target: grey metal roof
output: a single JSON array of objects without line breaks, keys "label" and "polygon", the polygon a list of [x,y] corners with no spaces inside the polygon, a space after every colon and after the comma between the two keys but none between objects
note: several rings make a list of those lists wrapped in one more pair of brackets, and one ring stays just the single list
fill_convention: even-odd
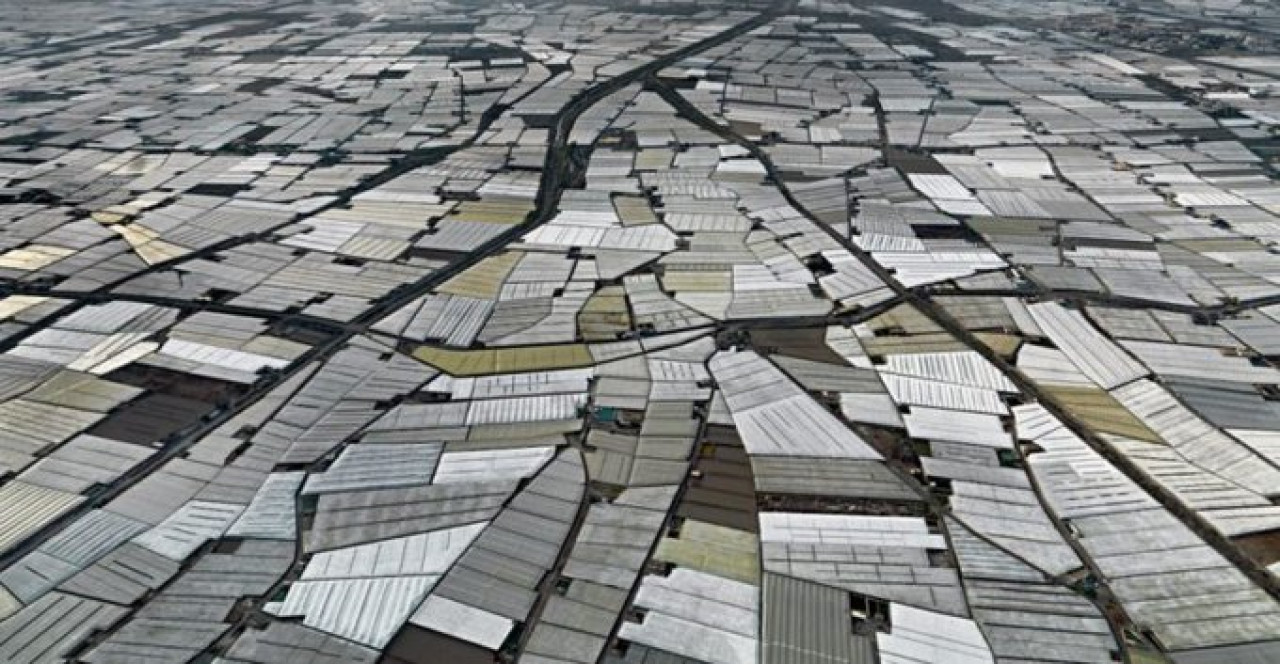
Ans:
[{"label": "grey metal roof", "polygon": [[[559,660],[595,664],[608,641],[619,615],[626,606],[628,590],[612,588],[583,580],[573,580],[564,595],[552,595],[544,607],[525,645],[526,660],[530,656]],[[577,645],[571,649],[562,648],[562,644],[570,641]]]},{"label": "grey metal roof", "polygon": [[43,487],[17,480],[11,480],[0,486],[0,551],[6,550],[53,521],[82,502],[84,498],[76,494]]},{"label": "grey metal roof", "polygon": [[948,518],[948,531],[964,576],[964,582],[975,618],[987,633],[992,651],[1000,658],[1069,663],[1095,662],[1101,664],[1111,661],[1111,653],[1118,648],[1107,620],[1092,602],[1060,585],[1047,581],[1043,575],[1009,554],[977,536],[967,528]]},{"label": "grey metal roof", "polygon": [[414,340],[439,340],[448,345],[463,347],[469,346],[475,339],[493,311],[494,303],[489,300],[446,294],[433,294],[424,297],[418,310],[399,334]]},{"label": "grey metal roof", "polygon": [[1233,335],[1261,354],[1269,356],[1280,355],[1280,323],[1264,316],[1253,315],[1239,318],[1222,320],[1219,324]]},{"label": "grey metal roof", "polygon": [[10,664],[61,664],[64,656],[94,630],[107,628],[128,610],[123,607],[55,591],[46,595],[8,619],[0,622],[0,660]]},{"label": "grey metal roof", "polygon": [[807,390],[814,391],[873,393],[885,391],[875,370],[832,364],[782,355],[773,355],[769,359],[799,383]]},{"label": "grey metal roof", "polygon": [[158,525],[134,538],[133,542],[175,560],[184,560],[208,540],[221,537],[243,510],[244,506],[192,500],[188,502]]},{"label": "grey metal roof", "polygon": [[397,355],[392,355],[389,360],[382,360],[376,349],[354,346],[342,350],[327,363],[295,394],[258,435],[280,435],[289,446],[279,460],[286,463],[312,463],[379,416],[382,412],[375,408],[376,402],[406,394],[436,374],[429,367]]},{"label": "grey metal roof", "polygon": [[[567,629],[585,635],[607,636],[613,632],[613,624],[634,585],[663,524],[676,492],[676,486],[625,489],[612,503],[602,501],[591,505],[569,553],[561,578],[570,584],[563,598],[552,595],[532,635],[539,637],[539,651],[554,656],[554,644],[541,634],[549,626],[557,627],[556,635]],[[600,640],[592,658],[585,648],[576,652],[587,662],[596,662],[605,644]]]},{"label": "grey metal roof", "polygon": [[213,552],[203,556],[154,597],[125,623],[82,658],[95,664],[122,664],[134,662],[168,662],[185,661],[195,656],[231,627],[223,621],[241,597],[263,595],[292,564],[294,551],[293,542],[270,540],[250,540],[238,544],[234,551],[227,553]]},{"label": "grey metal roof", "polygon": [[340,579],[421,575],[442,576],[488,524],[477,523],[402,537],[389,539],[313,554],[302,574],[301,580]]},{"label": "grey metal roof", "polygon": [[294,539],[297,535],[296,521],[297,509],[297,492],[305,477],[304,471],[273,473],[268,475],[248,506],[230,527],[226,534],[233,537],[255,537],[275,539]]},{"label": "grey metal roof", "polygon": [[816,459],[797,457],[778,457],[757,455],[750,458],[756,490],[762,493],[873,498],[916,502],[921,500],[921,496],[889,469],[883,462],[872,460],[846,459]]},{"label": "grey metal roof", "polygon": [[1017,554],[1030,563],[1052,575],[1059,575],[1083,567],[1082,562],[1067,544],[1054,526],[1033,492],[1029,489],[962,481],[953,481],[950,506],[957,518],[975,528],[1004,548]]},{"label": "grey metal roof", "polygon": [[537,596],[537,590],[545,575],[554,565],[580,509],[586,478],[581,455],[577,450],[564,450],[519,492],[443,578],[433,593],[446,598],[518,621],[526,620]]},{"label": "grey metal roof", "polygon": [[93,664],[160,664],[187,660],[196,655],[215,641],[231,627],[226,624],[210,620],[193,621],[154,619],[135,619],[116,630],[107,640],[80,658]]},{"label": "grey metal roof", "polygon": [[1123,338],[1165,342],[1173,340],[1149,311],[1142,309],[1096,306],[1091,306],[1087,308],[1089,316],[1093,319],[1114,338]]},{"label": "grey metal roof", "polygon": [[[906,517],[874,517],[839,515],[809,515],[771,512],[761,514],[761,560],[764,571],[787,575],[872,596],[956,615],[964,615],[966,606],[957,571],[941,564],[929,555],[929,549],[945,546],[943,537],[927,533],[922,520]],[[771,522],[778,522],[779,528],[771,528]]]},{"label": "grey metal roof", "polygon": [[8,596],[0,592],[0,598],[8,599],[10,597],[21,603],[28,603],[36,599],[65,579],[78,572],[80,568],[38,550],[30,553],[0,573],[0,591],[6,591]]},{"label": "grey metal roof", "polygon": [[110,484],[125,472],[151,455],[155,450],[147,447],[89,435],[80,435],[60,447],[48,456],[33,464],[22,476],[25,481],[48,487],[77,493],[82,492],[95,484]]},{"label": "grey metal roof", "polygon": [[304,494],[317,494],[351,490],[369,489],[426,484],[430,482],[440,456],[442,445],[435,443],[417,444],[367,444],[351,445],[344,449],[335,462],[324,472],[311,475],[302,490]]},{"label": "grey metal roof", "polygon": [[178,572],[179,566],[177,562],[130,542],[126,542],[106,556],[60,585],[60,589],[82,596],[101,599],[123,605],[132,604],[149,591],[160,587]]},{"label": "grey metal roof", "polygon": [[306,662],[310,664],[373,664],[379,655],[377,651],[323,633],[294,623],[273,621],[263,630],[247,629],[227,651],[220,661],[226,664],[277,664],[281,662]]},{"label": "grey metal roof", "polygon": [[854,635],[849,617],[850,597],[847,591],[778,574],[766,573],[763,577],[761,607],[761,664],[876,664],[874,641]]},{"label": "grey metal roof", "polygon": [[749,664],[757,661],[759,625],[759,590],[755,585],[716,576],[688,568],[677,567],[667,575],[651,574],[644,576],[632,602],[645,611],[638,621],[627,620],[620,623],[619,638],[715,664]]},{"label": "grey metal roof", "polygon": [[806,394],[780,370],[754,352],[744,351],[737,353],[721,353],[712,359],[709,366],[723,391],[747,451],[752,454],[806,456],[811,457],[879,459],[877,451]]},{"label": "grey metal roof", "polygon": [[323,550],[488,520],[496,514],[516,486],[515,480],[496,481],[361,491],[322,495],[318,503],[316,515],[306,541],[308,551]]},{"label": "grey metal roof", "polygon": [[1241,346],[1240,342],[1227,331],[1226,320],[1222,321],[1222,326],[1206,324],[1185,313],[1151,309],[1150,315],[1169,333],[1174,343],[1205,346],[1218,346],[1226,348]]},{"label": "grey metal roof", "polygon": [[34,401],[27,398],[9,400],[0,405],[0,460],[0,469],[19,471],[33,460],[35,454],[60,443],[82,432],[105,417],[105,413],[79,409]]},{"label": "grey metal roof", "polygon": [[282,617],[300,617],[305,625],[372,647],[380,648],[386,645],[439,578],[435,575],[411,575],[301,581],[290,586],[286,597],[273,608]]},{"label": "grey metal roof", "polygon": [[107,510],[153,525],[159,523],[168,517],[184,503],[196,495],[220,470],[220,466],[181,458],[176,458],[169,461],[159,470],[145,477],[107,504]]},{"label": "grey metal roof", "polygon": [[415,247],[448,251],[470,251],[499,235],[506,230],[502,224],[461,221],[443,219],[436,223],[433,232],[422,237],[415,242]]},{"label": "grey metal roof", "polygon": [[1280,660],[1280,641],[1271,640],[1262,642],[1174,652],[1169,655],[1176,664],[1270,664]]},{"label": "grey metal roof", "polygon": [[[1030,467],[1039,480],[1054,516],[1071,519],[1073,526],[1084,534],[1078,539],[1110,581],[1110,586],[1135,620],[1147,624],[1159,640],[1171,650],[1195,649],[1270,638],[1280,629],[1280,612],[1271,598],[1191,530],[1100,457],[1039,406],[1029,405],[1016,408],[1019,425],[1036,434],[1030,437],[1048,450],[1032,456]],[[1108,487],[1100,500],[1098,486]]]},{"label": "grey metal roof", "polygon": [[1280,403],[1265,400],[1258,391],[1249,385],[1215,380],[1188,378],[1170,378],[1163,381],[1166,386],[1180,397],[1192,410],[1216,426],[1226,428],[1268,430],[1280,430]]},{"label": "grey metal roof", "polygon": [[1050,290],[1063,291],[1103,292],[1104,286],[1090,270],[1072,267],[1061,267],[1050,265],[1037,265],[1032,269],[1027,271],[1027,277]]},{"label": "grey metal roof", "polygon": [[946,521],[948,535],[958,562],[967,582],[974,579],[986,579],[1032,583],[1045,582],[1045,575],[1030,565],[991,543],[977,536],[967,527],[950,517]]},{"label": "grey metal roof", "polygon": [[43,543],[40,547],[0,573],[0,585],[7,587],[20,601],[29,602],[93,563],[123,542],[131,538],[146,528],[145,524],[102,510],[95,510],[86,514]]},{"label": "grey metal roof", "polygon": [[0,395],[6,400],[10,399],[40,383],[47,377],[59,369],[59,365],[51,362],[23,357],[12,353],[6,353],[0,356]]},{"label": "grey metal roof", "polygon": [[605,660],[606,664],[704,664],[698,660],[689,658],[654,648],[637,644],[633,644],[627,648],[625,655],[619,656],[612,652],[608,654]]}]

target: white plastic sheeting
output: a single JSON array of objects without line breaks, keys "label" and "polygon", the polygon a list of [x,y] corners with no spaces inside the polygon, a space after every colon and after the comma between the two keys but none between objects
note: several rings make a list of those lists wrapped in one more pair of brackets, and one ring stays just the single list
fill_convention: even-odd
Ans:
[{"label": "white plastic sheeting", "polygon": [[922,407],[914,407],[911,412],[902,417],[912,438],[939,441],[950,441],[1012,450],[1013,444],[1012,437],[1004,429],[999,416],[988,414],[963,412]]},{"label": "white plastic sheeting", "polygon": [[925,519],[917,517],[905,517],[775,512],[761,512],[759,516],[761,542],[775,542],[848,545],[853,546],[906,547],[945,550],[947,546],[944,535],[930,533]]},{"label": "white plastic sheeting", "polygon": [[723,393],[748,453],[753,454],[873,459],[882,459],[876,451],[832,414],[807,395],[780,370],[754,352],[744,351],[735,353],[721,353],[712,359],[709,366]]},{"label": "white plastic sheeting", "polygon": [[445,573],[485,527],[486,523],[478,523],[316,553],[308,563],[301,577],[304,581],[331,579],[425,575],[437,577]]},{"label": "white plastic sheeting", "polygon": [[411,622],[424,628],[436,631],[473,644],[495,651],[501,646],[514,626],[514,622],[508,618],[466,605],[444,597],[434,595],[427,598],[412,616]]},{"label": "white plastic sheeting", "polygon": [[304,625],[376,648],[385,646],[439,577],[425,576],[405,576],[312,581],[295,583],[290,589],[284,601],[272,607],[277,615],[283,617],[301,617]]},{"label": "white plastic sheeting", "polygon": [[1090,324],[1080,312],[1067,309],[1053,301],[1031,305],[1027,308],[1038,325],[1053,342],[1086,376],[1105,389],[1110,389],[1149,374],[1146,369]]},{"label": "white plastic sheeting", "polygon": [[995,660],[980,629],[974,621],[894,603],[890,608],[891,629],[888,633],[878,632],[876,638],[882,664],[916,664],[936,662],[946,662],[950,664],[992,664]]},{"label": "white plastic sheeting", "polygon": [[173,560],[183,561],[208,540],[221,537],[240,515],[244,506],[193,500],[188,502],[158,525],[136,537],[133,541],[137,544]]},{"label": "white plastic sheeting", "polygon": [[532,447],[530,448],[450,452],[442,455],[433,480],[434,484],[440,484],[526,477],[533,475],[549,461],[555,452],[555,447]]},{"label": "white plastic sheeting", "polygon": [[990,390],[1014,393],[1018,391],[1011,381],[997,368],[975,351],[959,351],[953,352],[898,354],[888,356],[883,371],[951,383]]},{"label": "white plastic sheeting", "polygon": [[296,501],[297,492],[305,477],[303,471],[271,473],[258,490],[249,505],[227,532],[228,536],[241,537],[252,537],[274,539],[293,539],[297,536],[296,519],[297,512]]},{"label": "white plastic sheeting", "polygon": [[756,664],[758,655],[757,647],[759,595],[756,586],[690,569],[677,568],[667,577],[651,575],[644,577],[633,604],[647,610],[641,623],[623,622],[619,634],[621,638],[710,664]]}]

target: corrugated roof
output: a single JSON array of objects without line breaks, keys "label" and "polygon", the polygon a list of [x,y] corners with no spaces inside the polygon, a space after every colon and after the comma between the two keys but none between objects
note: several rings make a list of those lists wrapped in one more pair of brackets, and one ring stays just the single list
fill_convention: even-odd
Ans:
[{"label": "corrugated roof", "polygon": [[1217,380],[1191,379],[1174,378],[1165,380],[1164,384],[1201,416],[1218,427],[1265,430],[1280,430],[1280,403],[1265,400],[1253,386]]},{"label": "corrugated roof", "polygon": [[526,621],[534,605],[544,576],[554,565],[580,509],[586,478],[580,452],[566,449],[526,485],[496,517],[490,527],[483,532],[440,582],[433,594],[518,621]]},{"label": "corrugated roof", "polygon": [[85,498],[74,494],[13,480],[0,487],[0,551],[7,550],[82,502]]},{"label": "corrugated roof", "polygon": [[[1078,539],[1108,578],[1112,589],[1136,619],[1149,626],[1164,646],[1176,651],[1273,638],[1280,623],[1280,612],[1276,602],[1125,476],[1119,473],[1040,406],[1028,405],[1015,409],[1020,427],[1047,451],[1031,455],[1029,465],[1037,477],[1056,517],[1069,519],[1084,534]],[[1168,556],[1168,550],[1179,550],[1178,556]],[[1179,583],[1167,582],[1175,574]]]},{"label": "corrugated roof", "polygon": [[80,493],[96,484],[109,484],[156,451],[147,447],[89,435],[82,435],[73,439],[33,465],[21,475],[24,481],[69,492]]},{"label": "corrugated roof", "polygon": [[422,598],[435,583],[438,576],[408,576],[310,581],[299,581],[291,586],[285,599],[274,609],[276,614],[283,617],[302,617],[302,624],[375,648],[383,647],[411,614]]},{"label": "corrugated roof", "polygon": [[792,377],[807,390],[814,391],[845,392],[883,392],[884,388],[877,374],[874,370],[816,361],[782,355],[772,355],[769,359]]},{"label": "corrugated roof", "polygon": [[1028,306],[1029,311],[1038,325],[1060,350],[1067,354],[1080,370],[1105,389],[1113,388],[1148,374],[1148,370],[1099,332],[1077,311],[1069,310],[1053,301]]},{"label": "corrugated roof", "polygon": [[55,591],[43,597],[5,621],[0,621],[0,660],[10,664],[57,664],[86,637],[95,630],[107,628],[127,612],[126,608]]},{"label": "corrugated roof", "polygon": [[483,523],[477,523],[321,552],[311,557],[300,578],[305,581],[416,575],[438,576],[444,574],[487,525]]},{"label": "corrugated roof", "polygon": [[0,469],[20,470],[33,460],[33,455],[50,446],[66,440],[82,432],[103,418],[103,413],[41,403],[25,399],[13,399],[0,405]]},{"label": "corrugated roof", "polygon": [[882,376],[886,387],[897,403],[915,406],[921,406],[999,415],[1008,414],[1008,408],[1004,401],[996,391],[937,381],[886,373]]},{"label": "corrugated roof", "polygon": [[876,638],[881,664],[912,664],[916,662],[945,662],[957,664],[994,664],[995,660],[982,632],[973,620],[942,614],[895,603],[890,606],[891,630],[887,633],[877,633]]},{"label": "corrugated roof", "polygon": [[752,454],[879,459],[880,455],[857,435],[807,395],[778,369],[752,351],[722,353],[712,359],[709,366],[723,392],[747,451]]},{"label": "corrugated roof", "polygon": [[235,544],[230,551],[210,551],[165,587],[140,610],[82,657],[86,661],[103,664],[122,662],[162,662],[185,661],[195,657],[231,627],[230,622],[225,622],[236,602],[242,598],[262,595],[276,583],[294,560],[294,544],[288,541],[251,540]]},{"label": "corrugated roof", "polygon": [[850,625],[850,597],[847,591],[778,574],[766,573],[763,578],[761,606],[760,664],[875,664],[877,660],[873,640],[855,636]]},{"label": "corrugated roof", "polygon": [[502,480],[477,483],[450,484],[326,494],[320,497],[315,518],[307,540],[307,549],[311,551],[324,550],[489,520],[497,513],[515,486],[515,482]]},{"label": "corrugated roof", "polygon": [[376,651],[359,645],[294,623],[273,621],[263,630],[248,628],[222,657],[221,661],[227,664],[276,664],[280,662],[303,661],[313,664],[373,664],[380,654]]},{"label": "corrugated roof", "polygon": [[947,545],[943,535],[930,532],[922,518],[779,512],[761,512],[760,517],[763,568],[767,572],[775,572],[885,599],[929,607],[954,615],[964,614],[966,604],[956,571],[929,555],[930,550],[945,550]]},{"label": "corrugated roof", "polygon": [[245,506],[192,500],[185,504],[163,522],[132,540],[139,545],[178,561],[182,561],[208,540],[220,537],[240,515]]},{"label": "corrugated roof", "polygon": [[297,535],[296,519],[297,511],[296,500],[299,488],[306,474],[301,471],[274,473],[268,475],[245,510],[226,532],[229,537],[250,537],[293,540]]},{"label": "corrugated roof", "polygon": [[1261,495],[1280,495],[1280,471],[1270,462],[1200,418],[1160,385],[1149,380],[1142,380],[1112,391],[1112,395],[1125,407],[1189,462]]},{"label": "corrugated roof", "polygon": [[787,457],[756,456],[751,458],[756,490],[763,493],[827,496],[843,496],[915,502],[921,500],[920,496],[881,461],[853,459],[818,459]]},{"label": "corrugated roof", "polygon": [[911,437],[926,440],[950,441],[1012,450],[1013,442],[1011,437],[1004,429],[1000,416],[984,413],[974,413],[915,406],[903,418]]},{"label": "corrugated roof", "polygon": [[1171,344],[1135,341],[1123,341],[1123,346],[1136,355],[1158,375],[1196,378],[1258,384],[1280,384],[1280,372],[1273,367],[1255,365],[1248,358],[1224,353],[1221,349],[1183,344]]},{"label": "corrugated roof", "polygon": [[538,472],[555,453],[555,448],[544,446],[524,448],[446,452],[441,458],[432,483],[440,484],[501,479],[513,479],[531,476]]},{"label": "corrugated roof", "polygon": [[43,543],[34,551],[0,573],[0,583],[11,591],[24,602],[30,602],[94,562],[146,528],[145,524],[104,510],[92,510]]},{"label": "corrugated roof", "polygon": [[412,616],[411,621],[415,624],[494,651],[498,650],[507,637],[514,625],[511,619],[440,596],[432,595],[425,600]]},{"label": "corrugated roof", "polygon": [[[1050,520],[1034,492],[1028,487],[1013,487],[966,480],[952,481],[952,495],[948,501],[956,517],[1005,549],[1018,555],[1051,576],[1061,575],[1083,567],[1082,563]],[[937,467],[931,469],[931,475],[939,475]]]},{"label": "corrugated roof", "polygon": [[306,494],[317,494],[343,491],[429,484],[435,471],[442,447],[439,443],[386,445],[360,444],[348,445],[329,468],[321,473],[315,473],[308,477],[302,492]]},{"label": "corrugated roof", "polygon": [[1011,381],[997,368],[975,351],[942,353],[916,353],[905,355],[888,355],[885,359],[885,365],[882,371],[932,380],[943,381],[965,386],[1014,393],[1018,391]]},{"label": "corrugated roof", "polygon": [[641,622],[622,622],[619,638],[714,664],[749,664],[757,660],[759,594],[756,586],[678,567],[667,576],[645,575],[633,604],[646,610]]},{"label": "corrugated roof", "polygon": [[141,598],[147,592],[158,588],[179,572],[179,563],[135,544],[126,542],[98,561],[62,584],[60,588],[74,594],[103,600],[122,605],[129,605]]}]

